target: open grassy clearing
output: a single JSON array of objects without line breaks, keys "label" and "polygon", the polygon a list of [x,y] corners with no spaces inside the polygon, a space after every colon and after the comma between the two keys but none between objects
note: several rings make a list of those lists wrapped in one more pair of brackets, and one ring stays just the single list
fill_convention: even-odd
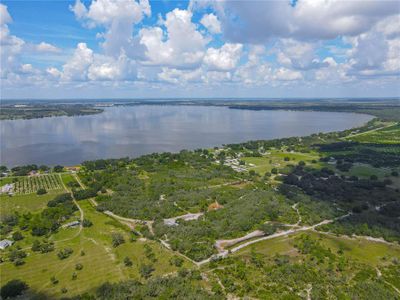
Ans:
[{"label": "open grassy clearing", "polygon": [[73,175],[69,174],[62,174],[61,176],[63,184],[67,186],[71,183],[76,182],[76,181]]},{"label": "open grassy clearing", "polygon": [[334,165],[327,165],[327,167],[333,170],[337,173],[341,175],[352,176],[356,176],[360,178],[361,179],[367,179],[371,177],[369,176],[375,175],[380,179],[389,178],[392,180],[396,180],[396,177],[390,175],[393,170],[400,171],[400,168],[396,167],[392,168],[381,167],[381,168],[374,167],[368,164],[362,163],[354,163],[350,170],[347,172],[341,171],[337,169],[336,169]]},{"label": "open grassy clearing", "polygon": [[[69,290],[68,295],[72,295],[89,290],[110,279],[110,281],[123,279],[108,253],[103,247],[99,247],[91,241],[78,237],[70,241],[56,244],[56,250],[52,252],[43,254],[34,253],[30,252],[24,265],[17,267],[7,261],[1,265],[2,281],[4,283],[11,279],[18,278],[25,281],[29,284],[33,291],[40,292],[45,291],[48,296],[52,297],[61,296],[61,288],[65,287]],[[68,259],[61,260],[56,256],[56,252],[63,247],[70,247],[74,252]],[[83,263],[83,270],[77,271],[78,275],[78,280],[72,280],[72,275],[75,270],[75,263]],[[49,281],[53,275],[59,280],[58,284],[54,285]],[[85,250],[85,255],[81,257],[80,252]]]},{"label": "open grassy clearing", "polygon": [[399,123],[377,130],[370,131],[356,135],[348,137],[349,140],[361,142],[372,142],[386,144],[399,144],[400,142],[400,123]]},{"label": "open grassy clearing", "polygon": [[391,169],[385,168],[376,168],[372,166],[366,164],[362,164],[358,163],[359,164],[354,164],[353,166],[347,174],[351,176],[353,175],[362,178],[368,178],[372,175],[376,175],[379,178],[385,177],[391,173]]},{"label": "open grassy clearing", "polygon": [[[88,200],[78,202],[84,213],[85,218],[91,220],[93,224],[91,227],[85,228],[79,233],[79,228],[60,229],[57,233],[52,235],[49,240],[55,242],[55,251],[44,254],[30,251],[30,247],[34,239],[42,240],[42,238],[33,237],[28,233],[24,232],[25,239],[16,243],[29,253],[24,265],[16,267],[10,262],[5,262],[0,265],[1,277],[1,285],[12,279],[18,278],[27,282],[34,292],[44,292],[50,298],[75,295],[89,291],[108,281],[115,282],[130,278],[142,280],[139,272],[140,264],[153,264],[155,269],[152,275],[162,275],[168,273],[176,272],[178,268],[170,265],[169,260],[173,254],[154,241],[146,241],[138,240],[133,242],[129,241],[132,235],[128,228],[111,218],[95,210],[88,201]],[[125,239],[125,243],[116,248],[112,246],[111,233],[121,233]],[[73,249],[73,255],[61,261],[57,256],[57,251],[67,247]],[[154,264],[146,257],[144,247],[147,243],[155,254],[157,260]],[[129,257],[134,264],[130,267],[126,267],[123,262],[125,257]],[[80,262],[84,268],[79,271],[75,270],[75,265]],[[53,275],[60,281],[56,284],[52,284],[50,279]],[[190,267],[191,263],[184,261],[184,267]],[[64,287],[68,290],[65,294],[60,291]],[[72,275],[75,271],[77,279],[73,280]],[[72,219],[77,218],[79,214],[77,211]],[[85,255],[80,255],[83,250]]]},{"label": "open grassy clearing", "polygon": [[[335,253],[341,250],[343,251],[345,256],[354,260],[374,266],[382,265],[394,258],[400,259],[400,246],[371,241],[361,238],[353,238],[330,235],[316,232],[307,232],[307,234],[319,240],[321,244],[332,250]],[[272,257],[277,254],[290,256],[297,255],[297,250],[294,246],[295,238],[305,233],[298,233],[288,236],[280,237],[275,239],[267,240],[256,243],[249,247],[242,249],[234,254],[234,256],[240,256],[245,254],[249,254],[253,251]]]},{"label": "open grassy clearing", "polygon": [[0,178],[0,186],[2,186],[6,184],[9,184],[13,182],[14,178],[18,178],[16,177],[4,177]]},{"label": "open grassy clearing", "polygon": [[58,194],[62,193],[63,191],[62,189],[58,189],[49,192],[49,193],[42,195],[31,194],[21,195],[15,195],[11,196],[5,195],[0,195],[0,216],[4,216],[16,212],[23,213],[30,212],[34,213],[39,211],[46,206],[48,201],[54,198]]},{"label": "open grassy clearing", "polygon": [[[274,150],[261,157],[244,157],[242,158],[247,164],[249,170],[253,170],[263,176],[266,172],[270,172],[274,168],[281,169],[291,164],[297,164],[301,161],[303,161],[308,165],[317,166],[319,157],[317,153],[309,152],[311,153],[304,153],[294,152],[296,153],[289,152],[285,152]],[[289,158],[289,160],[285,162],[285,157]],[[314,159],[317,163],[311,163]]]},{"label": "open grassy clearing", "polygon": [[[291,236],[284,236],[269,240],[267,240],[255,243],[248,247],[243,248],[237,252],[234,253],[233,256],[240,256],[244,254],[248,254],[254,251],[270,256],[274,256],[276,254],[296,255],[297,251],[293,246],[293,238],[295,235]],[[241,245],[240,244],[234,245],[236,246]]]},{"label": "open grassy clearing", "polygon": [[400,259],[400,246],[371,241],[364,238],[352,238],[322,234],[317,233],[313,233],[313,235],[319,238],[322,244],[336,252],[342,250],[346,256],[354,260],[360,261],[360,262],[374,266],[383,265],[394,258]]}]

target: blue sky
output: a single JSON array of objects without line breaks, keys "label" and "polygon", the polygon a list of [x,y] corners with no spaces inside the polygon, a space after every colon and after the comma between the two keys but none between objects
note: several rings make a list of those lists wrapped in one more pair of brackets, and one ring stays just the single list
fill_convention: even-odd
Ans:
[{"label": "blue sky", "polygon": [[79,1],[2,1],[0,5],[1,21],[1,98],[66,98],[221,97],[261,97],[266,98],[291,97],[387,97],[400,95],[400,1],[386,1],[301,0],[295,1],[203,1],[91,0]]}]

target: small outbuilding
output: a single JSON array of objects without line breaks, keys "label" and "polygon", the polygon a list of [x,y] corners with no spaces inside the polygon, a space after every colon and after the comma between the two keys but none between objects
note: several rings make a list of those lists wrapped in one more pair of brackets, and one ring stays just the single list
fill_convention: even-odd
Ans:
[{"label": "small outbuilding", "polygon": [[1,250],[5,250],[5,249],[13,244],[13,241],[5,239],[3,240],[1,240],[0,243],[0,248]]},{"label": "small outbuilding", "polygon": [[0,193],[12,193],[14,186],[14,184],[6,184],[0,188]]},{"label": "small outbuilding", "polygon": [[68,223],[62,226],[64,228],[72,228],[76,227],[80,225],[80,221],[75,221]]}]

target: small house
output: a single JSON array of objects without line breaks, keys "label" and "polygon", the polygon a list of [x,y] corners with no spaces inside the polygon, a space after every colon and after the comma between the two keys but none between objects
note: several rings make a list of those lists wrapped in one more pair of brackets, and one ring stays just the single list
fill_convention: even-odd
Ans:
[{"label": "small house", "polygon": [[1,240],[0,243],[0,248],[1,250],[5,250],[5,249],[13,244],[13,241],[5,239],[3,240]]}]

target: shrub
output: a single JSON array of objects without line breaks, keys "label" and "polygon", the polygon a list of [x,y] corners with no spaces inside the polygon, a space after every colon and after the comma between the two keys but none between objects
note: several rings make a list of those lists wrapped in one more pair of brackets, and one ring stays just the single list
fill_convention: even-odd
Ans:
[{"label": "shrub", "polygon": [[88,188],[90,189],[82,190],[75,190],[74,189],[73,194],[76,200],[82,200],[94,197],[97,195],[97,191],[94,189]]},{"label": "shrub", "polygon": [[12,237],[14,241],[18,241],[23,239],[23,234],[22,236],[21,232],[17,231],[13,233],[12,236]]},{"label": "shrub", "polygon": [[48,207],[55,207],[59,204],[60,204],[72,201],[72,197],[70,193],[66,193],[58,195],[54,198],[55,199],[49,201],[47,204]]},{"label": "shrub", "polygon": [[43,242],[40,247],[40,252],[42,253],[46,253],[50,252],[54,250],[54,243],[52,242]]},{"label": "shrub", "polygon": [[180,267],[182,266],[184,261],[181,257],[176,256],[172,256],[174,257],[171,257],[169,261],[170,265],[174,265],[175,266]]},{"label": "shrub", "polygon": [[39,241],[38,240],[34,240],[33,244],[32,245],[31,250],[35,252],[40,251],[40,247],[41,245]]},{"label": "shrub", "polygon": [[13,250],[9,253],[9,257],[10,261],[14,262],[14,261],[18,259],[22,259],[26,257],[27,255],[25,251],[19,250]]},{"label": "shrub", "polygon": [[90,220],[86,219],[84,219],[82,223],[82,226],[85,227],[91,227],[93,224]]},{"label": "shrub", "polygon": [[187,269],[183,268],[181,268],[180,270],[179,268],[178,275],[183,278],[189,275],[189,271]]},{"label": "shrub", "polygon": [[266,236],[267,235],[271,235],[275,233],[277,231],[278,227],[276,224],[265,223],[260,226],[260,230],[264,232]]},{"label": "shrub", "polygon": [[64,168],[64,167],[60,165],[56,165],[55,167],[54,165],[53,171],[59,173],[59,172],[63,172]]},{"label": "shrub", "polygon": [[41,251],[39,252],[43,253],[47,253],[50,252],[54,250],[54,244],[53,242],[49,242],[46,240],[45,240],[41,243],[37,240],[35,240],[32,245],[31,250],[35,252]]},{"label": "shrub", "polygon": [[125,257],[124,260],[124,262],[125,266],[129,267],[133,265],[133,263],[129,257]]},{"label": "shrub", "polygon": [[51,283],[54,285],[58,284],[59,280],[54,276],[53,275],[50,279]]},{"label": "shrub", "polygon": [[370,179],[376,181],[374,180],[378,180],[378,177],[376,175],[372,175],[371,174]]},{"label": "shrub", "polygon": [[113,233],[112,236],[112,243],[113,247],[117,247],[122,244],[125,243],[124,236],[123,238],[122,234],[118,233]]},{"label": "shrub", "polygon": [[80,186],[78,182],[74,181],[71,181],[66,184],[68,187],[75,188],[79,188]]},{"label": "shrub", "polygon": [[37,195],[42,195],[47,193],[46,189],[42,188],[39,188],[37,191]]},{"label": "shrub", "polygon": [[142,264],[140,267],[139,271],[142,277],[146,279],[150,278],[152,274],[155,269],[154,269],[153,265],[149,264]]},{"label": "shrub", "polygon": [[16,266],[20,266],[26,263],[25,262],[25,261],[20,258],[18,258],[14,260],[14,265]]},{"label": "shrub", "polygon": [[63,248],[65,249],[61,250],[57,253],[57,255],[61,260],[64,259],[68,258],[73,252],[74,251],[70,248]]},{"label": "shrub", "polygon": [[12,298],[21,295],[24,291],[28,289],[30,287],[25,282],[18,279],[15,279],[8,282],[3,286],[1,287],[0,294],[2,298],[3,299]]},{"label": "shrub", "polygon": [[75,266],[75,269],[78,270],[82,270],[83,269],[83,265],[81,263],[77,263]]}]

